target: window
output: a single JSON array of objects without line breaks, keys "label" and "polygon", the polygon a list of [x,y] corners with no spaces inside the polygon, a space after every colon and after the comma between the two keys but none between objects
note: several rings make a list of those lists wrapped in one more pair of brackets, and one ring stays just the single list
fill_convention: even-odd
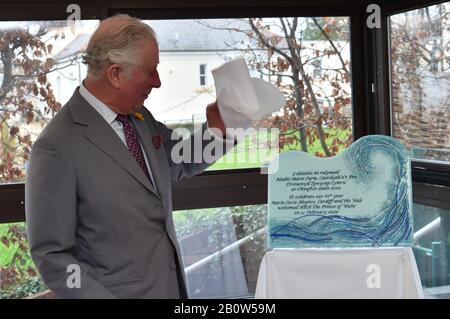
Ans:
[{"label": "window", "polygon": [[411,149],[415,159],[423,161],[449,163],[450,157],[450,70],[449,62],[450,56],[450,18],[450,2],[443,3],[389,16],[390,38],[392,132],[393,136],[401,140],[405,146]]},{"label": "window", "polygon": [[[444,169],[450,162],[450,68],[448,63],[450,56],[450,19],[450,2],[447,2],[394,14],[388,17],[391,103],[391,129],[393,137],[399,139],[411,152],[413,163],[413,186],[414,196],[413,215],[415,235],[413,249],[425,293],[430,298],[450,298],[450,292],[449,224],[450,206],[447,194],[449,193],[448,174]],[[420,170],[414,168],[419,166]]]},{"label": "window", "polygon": [[[185,126],[191,128],[205,120],[205,106],[216,99],[214,86],[208,83],[209,72],[227,61],[244,56],[251,71],[251,76],[269,81],[285,93],[287,104],[284,108],[254,124],[258,135],[249,137],[222,160],[213,165],[210,170],[224,170],[260,167],[281,150],[300,149],[318,156],[334,156],[350,144],[353,138],[349,16],[334,17],[303,17],[228,19],[147,20],[157,33],[160,49],[160,62],[159,70],[163,86],[152,92],[152,97],[145,104],[160,121],[174,127]],[[99,21],[81,21],[81,27],[68,30],[64,22],[21,22],[0,24],[1,32],[14,23],[16,30],[21,28],[23,37],[29,36],[41,48],[31,48],[31,66],[39,65],[45,74],[37,73],[26,64],[12,63],[17,67],[9,73],[8,65],[0,65],[0,82],[11,74],[31,74],[24,87],[29,91],[19,92],[11,91],[5,93],[22,99],[0,99],[2,131],[0,183],[23,182],[25,178],[27,157],[32,144],[46,124],[69,98],[86,74],[86,66],[81,63],[82,52]],[[194,298],[251,296],[254,292],[260,261],[266,249],[263,232],[266,210],[266,205],[241,206],[240,202],[258,202],[265,190],[258,183],[251,196],[244,186],[242,195],[228,199],[234,203],[224,208],[193,209],[173,212],[186,266],[190,293]],[[26,244],[24,223],[16,224],[2,224],[0,231],[0,251],[4,257],[0,262],[3,283],[9,280],[8,285],[2,288],[3,298],[21,297],[45,289],[31,262]],[[274,154],[271,149],[254,156],[263,143],[274,140],[269,128],[279,129],[282,141]],[[298,50],[299,55],[289,56],[289,47],[292,43]],[[250,185],[250,180],[263,178],[253,176],[249,179],[240,177],[238,182]],[[24,268],[15,261],[23,258],[30,268]],[[289,38],[284,35],[283,24],[290,26]],[[218,260],[209,258],[214,252],[220,256]],[[11,245],[12,241],[23,248],[18,250]],[[215,175],[206,175],[205,180],[215,179]],[[23,287],[28,287],[26,291],[15,292]],[[218,207],[216,202],[207,205]],[[12,50],[13,55],[21,52]],[[20,274],[12,277],[11,272]]]},{"label": "window", "polygon": [[200,64],[199,68],[200,74],[200,84],[201,86],[205,86],[206,84],[206,64]]},{"label": "window", "polygon": [[[270,82],[284,92],[287,102],[285,107],[254,124],[255,134],[247,138],[228,154],[208,169],[213,170],[260,167],[269,161],[278,151],[301,150],[317,156],[334,156],[350,145],[353,140],[351,69],[349,27],[350,17],[302,17],[226,19],[146,20],[158,35],[161,62],[159,68],[162,87],[154,92],[146,104],[158,120],[172,127],[184,126],[190,129],[204,120],[205,106],[216,100],[214,84],[208,85],[207,77],[213,69],[237,57],[245,57],[251,77],[260,78]],[[280,139],[275,151],[273,147],[275,137],[267,138],[269,129],[278,129]],[[197,85],[198,67],[200,72],[200,84],[205,87],[199,89]]]},{"label": "window", "polygon": [[267,217],[267,205],[255,205],[178,211],[174,212],[174,221],[181,248],[186,274],[190,298],[214,298],[249,297],[255,293],[257,277],[262,258],[267,249],[266,244],[265,224]]},{"label": "window", "polygon": [[[285,91],[288,103],[285,108],[255,124],[256,128],[280,128],[282,133],[281,150],[302,149],[319,156],[335,155],[352,142],[351,101],[349,77],[350,61],[348,31],[349,19],[345,17],[323,18],[208,19],[196,20],[149,20],[159,36],[161,51],[161,74],[163,86],[160,90],[155,90],[147,105],[158,119],[170,126],[186,126],[190,128],[205,120],[205,106],[216,99],[213,85],[206,86],[210,69],[239,56],[245,56],[254,77],[258,77],[271,82]],[[45,125],[70,97],[74,88],[80,84],[86,73],[86,66],[81,63],[81,55],[98,21],[90,21],[82,21],[76,29],[67,28],[64,21],[42,22],[3,22],[0,27],[6,31],[2,35],[7,41],[7,35],[17,31],[23,37],[36,40],[28,50],[33,53],[32,59],[27,58],[27,63],[19,62],[24,52],[12,49],[14,69],[0,63],[0,77],[3,85],[1,102],[3,106],[1,116],[0,183],[23,182],[30,148]],[[255,27],[271,41],[282,37],[281,22],[289,23],[296,22],[298,26],[297,33],[293,33],[293,40],[305,44],[303,53],[304,75],[298,70],[293,70],[280,53],[272,52],[267,46],[260,49],[258,41],[241,32]],[[231,153],[209,169],[212,170],[258,167],[267,162],[275,154],[270,150],[256,156],[256,151],[267,139],[266,131],[262,130],[255,136],[250,137]],[[305,87],[305,79],[316,73],[316,65],[319,61],[330,68],[322,78],[312,82],[310,88]],[[190,78],[195,74],[194,66],[199,68],[200,80],[205,87],[199,90],[197,86],[189,87],[195,80]],[[290,41],[283,40],[275,49],[284,54],[288,51],[286,45]],[[338,60],[345,63],[336,69],[330,69]],[[14,85],[9,85],[3,79],[14,78]],[[22,90],[10,90],[15,86],[24,85]],[[273,31],[266,35],[263,30],[270,27]],[[30,77],[19,82],[27,71]],[[293,86],[295,78],[299,77],[298,86]],[[331,53],[331,41],[337,49]],[[314,100],[310,92],[317,93]]]},{"label": "window", "polygon": [[450,270],[449,266],[450,246],[450,210],[442,209],[418,204],[414,204],[414,218],[415,242],[413,248],[422,283],[426,294],[432,298],[450,298]]},{"label": "window", "polygon": [[98,20],[79,21],[76,28],[68,27],[66,21],[54,21],[0,22],[0,41],[2,45],[0,64],[0,163],[0,183],[24,182],[27,161],[32,144],[48,122],[68,100],[82,80],[79,70],[82,52],[86,43],[95,28],[98,24]]}]

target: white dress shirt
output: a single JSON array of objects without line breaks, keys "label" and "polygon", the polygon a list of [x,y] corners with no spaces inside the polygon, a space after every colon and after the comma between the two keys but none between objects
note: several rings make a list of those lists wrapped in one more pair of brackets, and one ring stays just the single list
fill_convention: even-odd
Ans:
[{"label": "white dress shirt", "polygon": [[[105,104],[98,99],[91,93],[87,90],[83,83],[80,84],[79,92],[82,97],[100,114],[111,127],[119,137],[128,149],[125,136],[122,125],[116,118],[118,114]],[[154,180],[147,156],[145,152],[141,142],[140,143],[141,148],[145,161],[145,163],[154,187],[156,190],[156,184]]]}]

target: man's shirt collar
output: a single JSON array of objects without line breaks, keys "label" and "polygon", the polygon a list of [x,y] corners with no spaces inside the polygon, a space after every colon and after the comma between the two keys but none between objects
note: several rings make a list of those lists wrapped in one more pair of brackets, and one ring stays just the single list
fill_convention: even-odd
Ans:
[{"label": "man's shirt collar", "polygon": [[108,124],[110,124],[116,119],[117,113],[116,113],[109,107],[98,99],[91,93],[88,91],[84,85],[83,81],[80,85],[79,92],[84,99],[106,120]]}]

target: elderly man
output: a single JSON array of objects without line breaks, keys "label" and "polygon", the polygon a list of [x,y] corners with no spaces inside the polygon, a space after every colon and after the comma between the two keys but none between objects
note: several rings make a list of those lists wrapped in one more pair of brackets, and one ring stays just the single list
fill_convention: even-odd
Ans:
[{"label": "elderly man", "polygon": [[[157,69],[159,58],[158,46],[153,30],[140,20],[122,15],[104,20],[90,39],[85,59],[88,66],[88,75],[69,101],[47,126],[35,143],[31,153],[26,185],[26,211],[31,254],[42,277],[51,290],[60,298],[188,298],[182,261],[172,218],[171,181],[195,175],[207,168],[207,163],[178,163],[171,158],[171,150],[178,141],[171,140],[171,130],[155,120],[143,104],[153,89],[161,86]],[[225,128],[216,104],[207,106],[206,113],[209,128],[217,128],[225,137]],[[205,122],[203,131],[208,129]]]}]

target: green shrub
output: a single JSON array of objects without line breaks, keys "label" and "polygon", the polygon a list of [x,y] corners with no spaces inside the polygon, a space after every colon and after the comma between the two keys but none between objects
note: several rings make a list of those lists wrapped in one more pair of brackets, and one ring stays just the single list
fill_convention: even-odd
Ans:
[{"label": "green shrub", "polygon": [[0,296],[2,299],[9,298],[22,298],[46,289],[46,286],[40,278],[37,272],[31,257],[26,236],[26,229],[24,223],[16,224],[3,225],[0,234],[0,255],[2,256],[0,260]]}]

